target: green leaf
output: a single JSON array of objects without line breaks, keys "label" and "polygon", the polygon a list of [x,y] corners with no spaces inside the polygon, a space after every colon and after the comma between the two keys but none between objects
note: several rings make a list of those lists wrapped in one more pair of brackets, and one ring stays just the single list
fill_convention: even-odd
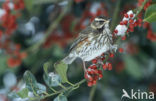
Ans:
[{"label": "green leaf", "polygon": [[57,96],[54,100],[55,101],[67,101],[67,97],[63,95],[61,95]]},{"label": "green leaf", "polygon": [[24,0],[25,5],[27,10],[28,10],[30,13],[33,8],[33,4],[34,0]]},{"label": "green leaf", "polygon": [[145,16],[144,21],[150,22],[148,23],[155,22],[156,20],[156,16],[155,18],[156,14],[156,4],[152,4],[154,5],[149,6],[146,11],[145,14]]},{"label": "green leaf", "polygon": [[26,71],[24,74],[24,79],[26,83],[26,87],[31,91],[33,91],[34,85],[38,84],[37,83],[36,79],[33,74],[29,71]]},{"label": "green leaf", "polygon": [[58,62],[60,63],[56,63],[54,67],[55,67],[56,72],[61,76],[62,83],[64,83],[68,81],[67,76],[67,71],[68,67],[67,64],[66,64],[62,62]]},{"label": "green leaf", "polygon": [[52,76],[51,76],[44,74],[43,77],[46,84],[50,87],[55,87],[60,85],[61,83],[61,79],[59,75],[55,74]]},{"label": "green leaf", "polygon": [[36,86],[35,84],[35,90],[37,94],[41,94],[45,92],[46,92],[46,88],[45,85],[39,83],[38,82]]},{"label": "green leaf", "polygon": [[17,92],[18,96],[20,96],[22,98],[27,98],[28,96],[28,92],[30,91],[26,88],[22,89],[21,91]]},{"label": "green leaf", "polygon": [[20,98],[18,94],[15,92],[10,92],[8,95],[9,98]]},{"label": "green leaf", "polygon": [[8,70],[8,67],[6,63],[7,59],[7,56],[5,55],[0,55],[0,75],[4,73],[6,70],[7,68]]},{"label": "green leaf", "polygon": [[128,73],[128,74],[137,79],[141,78],[142,77],[142,73],[139,63],[138,64],[137,60],[134,60],[136,59],[131,56],[127,55],[125,56],[124,57],[125,64],[126,66],[126,70]]},{"label": "green leaf", "polygon": [[151,15],[144,19],[144,21],[146,21],[150,23],[155,22],[156,20],[156,13],[152,13]]},{"label": "green leaf", "polygon": [[48,69],[50,66],[50,62],[46,62],[46,64],[45,62],[43,66],[45,74],[48,75]]},{"label": "green leaf", "polygon": [[26,83],[26,88],[27,88],[31,91],[36,95],[37,94],[41,94],[45,92],[46,92],[46,88],[43,84],[37,83],[36,79],[35,78],[31,72],[30,71],[26,71],[24,74],[24,79]]}]

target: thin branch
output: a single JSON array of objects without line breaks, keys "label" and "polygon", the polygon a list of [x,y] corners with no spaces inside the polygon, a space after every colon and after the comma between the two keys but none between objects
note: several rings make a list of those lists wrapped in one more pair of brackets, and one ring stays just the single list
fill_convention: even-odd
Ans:
[{"label": "thin branch", "polygon": [[95,85],[91,88],[89,99],[89,101],[95,101],[93,100],[97,86],[97,84]]}]

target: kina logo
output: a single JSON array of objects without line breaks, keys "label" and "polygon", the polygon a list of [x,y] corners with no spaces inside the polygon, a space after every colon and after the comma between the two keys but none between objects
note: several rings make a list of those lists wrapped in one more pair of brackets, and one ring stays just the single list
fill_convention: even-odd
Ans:
[{"label": "kina logo", "polygon": [[123,95],[122,93],[121,99],[127,98],[130,99],[143,99],[141,100],[145,99],[149,100],[154,99],[154,92],[142,92],[142,91],[138,89],[137,91],[134,91],[132,88],[129,94],[125,89],[122,89]]}]

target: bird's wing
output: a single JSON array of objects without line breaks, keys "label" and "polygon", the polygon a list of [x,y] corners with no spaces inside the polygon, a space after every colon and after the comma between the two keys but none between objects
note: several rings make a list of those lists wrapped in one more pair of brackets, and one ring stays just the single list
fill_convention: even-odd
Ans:
[{"label": "bird's wing", "polygon": [[70,51],[74,49],[78,44],[88,38],[93,32],[92,28],[89,26],[83,30],[79,33],[79,35],[73,43],[70,48]]},{"label": "bird's wing", "polygon": [[81,42],[87,38],[87,34],[85,35],[81,35],[81,33],[78,37],[77,39],[76,37],[76,39],[73,43],[70,48],[70,52],[71,51]]}]

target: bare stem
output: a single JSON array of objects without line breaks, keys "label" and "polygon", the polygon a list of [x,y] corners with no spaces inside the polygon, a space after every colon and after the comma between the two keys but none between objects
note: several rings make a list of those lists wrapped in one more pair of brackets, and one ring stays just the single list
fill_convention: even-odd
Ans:
[{"label": "bare stem", "polygon": [[93,100],[97,86],[97,84],[95,85],[91,88],[89,99],[89,101],[95,101]]}]

